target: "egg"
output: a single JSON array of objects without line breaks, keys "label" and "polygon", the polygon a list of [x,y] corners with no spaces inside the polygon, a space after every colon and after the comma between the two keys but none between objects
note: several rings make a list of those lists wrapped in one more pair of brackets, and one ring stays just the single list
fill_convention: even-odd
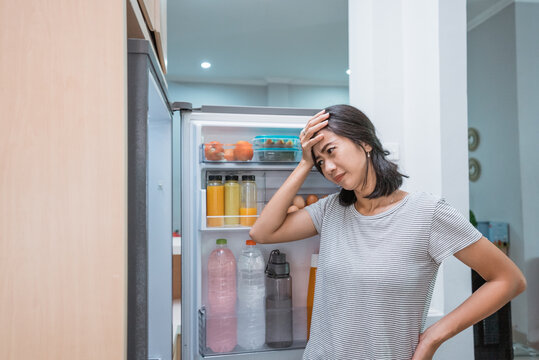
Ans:
[{"label": "egg", "polygon": [[309,205],[310,205],[318,201],[318,197],[317,196],[313,194],[309,194],[306,199],[306,204]]},{"label": "egg", "polygon": [[299,210],[297,206],[293,205],[292,205],[288,208],[287,213],[291,213]]},{"label": "egg", "polygon": [[296,195],[293,199],[292,204],[298,208],[299,209],[301,209],[305,207],[305,201],[301,195]]}]

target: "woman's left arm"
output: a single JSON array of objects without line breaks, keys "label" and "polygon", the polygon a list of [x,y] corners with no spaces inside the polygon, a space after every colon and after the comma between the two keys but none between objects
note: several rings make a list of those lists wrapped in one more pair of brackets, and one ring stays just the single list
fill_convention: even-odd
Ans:
[{"label": "woman's left arm", "polygon": [[526,289],[526,281],[520,269],[500,250],[487,239],[483,237],[473,244],[457,252],[454,256],[481,275],[487,281],[458,307],[431,326],[420,335],[419,343],[412,360],[422,360],[431,359],[438,347],[444,342],[470,326],[487,317],[495,312]]}]

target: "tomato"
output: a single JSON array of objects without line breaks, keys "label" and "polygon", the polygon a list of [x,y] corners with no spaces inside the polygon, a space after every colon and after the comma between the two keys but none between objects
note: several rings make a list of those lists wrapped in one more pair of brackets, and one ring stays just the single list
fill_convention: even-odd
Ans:
[{"label": "tomato", "polygon": [[224,156],[225,160],[229,161],[233,161],[235,160],[234,149],[225,149],[224,152]]},{"label": "tomato", "polygon": [[215,161],[222,160],[224,157],[224,151],[223,146],[220,142],[214,141],[211,142],[206,144],[205,145],[205,158],[208,160]]},{"label": "tomato", "polygon": [[243,161],[247,161],[252,159],[253,155],[253,149],[252,144],[246,141],[238,141],[234,149],[234,155],[236,160]]}]

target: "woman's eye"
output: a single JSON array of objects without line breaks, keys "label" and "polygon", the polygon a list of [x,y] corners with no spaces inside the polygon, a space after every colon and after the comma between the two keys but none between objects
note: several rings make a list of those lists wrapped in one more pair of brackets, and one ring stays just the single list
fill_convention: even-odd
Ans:
[{"label": "woman's eye", "polygon": [[318,167],[322,167],[323,163],[323,160],[319,160],[317,163]]},{"label": "woman's eye", "polygon": [[334,147],[327,149],[327,153],[330,154],[334,151],[335,147]]}]

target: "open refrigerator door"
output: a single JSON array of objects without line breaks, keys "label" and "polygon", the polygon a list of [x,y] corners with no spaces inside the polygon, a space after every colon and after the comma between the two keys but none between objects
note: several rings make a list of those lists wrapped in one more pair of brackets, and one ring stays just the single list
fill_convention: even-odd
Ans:
[{"label": "open refrigerator door", "polygon": [[[297,136],[310,117],[320,110],[226,107],[203,107],[199,110],[181,110],[182,136],[182,177],[181,181],[182,197],[182,282],[183,286],[182,315],[182,355],[184,359],[206,358],[225,358],[274,359],[277,355],[281,359],[300,359],[307,341],[307,297],[312,254],[319,253],[319,236],[293,242],[274,244],[256,245],[261,251],[266,265],[271,252],[275,250],[285,254],[292,280],[292,341],[281,346],[271,347],[266,343],[254,349],[246,349],[236,343],[225,351],[219,351],[210,347],[207,341],[208,325],[212,315],[208,310],[208,305],[211,301],[208,290],[209,282],[208,263],[210,255],[215,248],[217,239],[226,239],[227,247],[238,260],[252,225],[264,207],[297,165],[301,157],[301,147]],[[234,212],[222,212],[223,205],[213,203],[212,182],[237,182],[240,187],[251,180],[256,184],[256,209],[251,206],[240,213]],[[338,191],[337,187],[313,169],[298,193],[304,199],[311,194],[319,198]],[[226,198],[228,211],[232,200]],[[266,312],[266,323],[271,314]]]}]

